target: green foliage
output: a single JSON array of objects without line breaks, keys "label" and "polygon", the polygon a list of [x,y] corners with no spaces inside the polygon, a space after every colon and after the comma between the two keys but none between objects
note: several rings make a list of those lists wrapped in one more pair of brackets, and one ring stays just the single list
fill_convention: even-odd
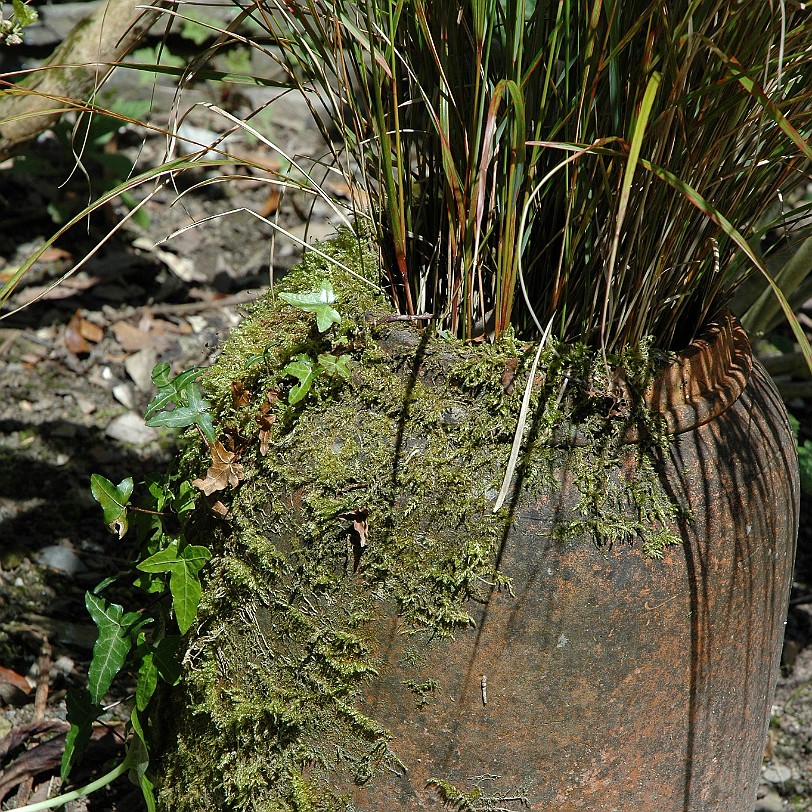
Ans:
[{"label": "green foliage", "polygon": [[121,538],[126,534],[128,527],[127,511],[134,486],[132,477],[126,478],[117,486],[99,474],[92,474],[91,479],[91,492],[93,497],[102,506],[105,524]]},{"label": "green foliage", "polygon": [[312,312],[316,315],[317,327],[320,333],[324,333],[334,324],[341,325],[341,315],[331,306],[337,301],[332,285],[329,281],[323,281],[319,289],[312,292],[299,294],[286,292],[279,292],[279,298],[305,312]]},{"label": "green foliage", "polygon": [[[135,706],[130,717],[132,731],[124,764],[120,766],[142,790],[149,810],[155,810],[153,784],[147,773],[149,762],[148,738],[139,714],[147,714],[161,681],[171,686],[178,684],[181,671],[179,657],[184,636],[191,628],[197,615],[201,592],[200,572],[211,557],[209,549],[185,541],[185,528],[199,493],[189,480],[177,474],[147,477],[142,503],[133,505],[134,482],[130,476],[117,485],[97,473],[91,476],[91,493],[102,508],[105,523],[121,539],[133,528],[140,548],[129,575],[134,586],[150,598],[146,605],[133,612],[101,595],[115,584],[118,578],[107,578],[85,597],[86,607],[98,630],[89,669],[87,687],[68,694],[68,718],[71,723],[62,763],[63,781],[81,758],[91,734],[93,722],[101,715],[104,698],[117,676],[126,670],[136,673]],[[196,382],[202,371],[194,368],[171,378],[169,364],[157,364],[151,376],[159,392],[146,409],[152,425],[178,427],[197,426],[209,444],[217,441],[206,401]]]},{"label": "green foliage", "polygon": [[[149,100],[129,100],[112,98],[109,102],[110,115],[97,111],[83,114],[74,126],[65,120],[60,120],[52,129],[64,157],[77,155],[90,188],[90,193],[93,197],[117,187],[133,174],[133,164],[126,156],[117,151],[109,152],[107,146],[118,131],[128,122],[139,124],[148,114],[150,107]],[[30,176],[50,176],[54,174],[54,165],[23,154],[16,158],[11,171],[16,174],[24,174]],[[65,196],[51,201],[48,206],[48,212],[55,224],[64,224],[76,213],[77,204],[71,197]],[[121,202],[130,210],[134,210],[133,221],[145,229],[151,224],[147,210],[137,207],[137,200],[129,190],[120,195]]]},{"label": "green foliage", "polygon": [[311,386],[316,374],[316,369],[311,358],[305,354],[300,354],[297,358],[286,365],[283,371],[286,375],[292,376],[298,379],[299,383],[293,386],[289,392],[288,401],[290,405],[294,405],[304,398]]},{"label": "green foliage", "polygon": [[350,359],[348,355],[337,356],[330,354],[320,354],[315,362],[310,356],[302,353],[282,369],[283,374],[297,378],[299,382],[291,388],[288,397],[288,404],[293,405],[298,403],[307,395],[317,375],[324,373],[346,379],[350,378],[350,371],[347,365]]},{"label": "green foliage", "polygon": [[798,445],[798,458],[802,490],[808,494],[812,494],[812,441],[806,439],[802,445]]},{"label": "green foliage", "polygon": [[812,440],[806,439],[802,442],[799,437],[800,423],[791,413],[789,417],[793,432],[795,436],[800,475],[800,482],[803,492],[807,494],[812,494]]},{"label": "green foliage", "polygon": [[10,46],[23,44],[23,30],[38,20],[39,16],[37,11],[21,0],[12,0],[12,13],[10,18],[6,19],[2,13],[2,5],[0,5],[0,44],[5,44]]},{"label": "green foliage", "polygon": [[200,389],[195,382],[203,370],[196,368],[184,371],[174,378],[169,377],[170,368],[168,364],[162,363],[156,366],[152,373],[152,381],[158,389],[158,393],[148,406],[145,413],[147,426],[180,428],[196,425],[210,443],[216,442],[216,434],[212,424],[208,401],[204,398]]},{"label": "green foliage", "polygon": [[[290,82],[320,97],[327,112],[318,121],[324,133],[335,127],[360,170],[351,184],[357,207],[370,213],[384,260],[384,276],[390,297],[402,314],[430,314],[438,327],[465,338],[502,333],[511,323],[523,338],[538,334],[549,321],[555,337],[612,352],[652,335],[660,349],[680,349],[728,297],[750,262],[767,272],[748,245],[780,190],[798,185],[811,152],[812,100],[808,92],[812,19],[802,7],[768,4],[609,2],[566,0],[562,3],[490,0],[336,2],[307,0],[294,4],[260,3],[253,18],[277,39]],[[786,316],[794,317],[777,289],[772,289]],[[352,164],[336,153],[337,166]]]},{"label": "green foliage", "polygon": [[94,704],[87,689],[69,690],[66,698],[67,718],[71,725],[70,729],[66,737],[64,753],[61,768],[62,781],[66,780],[73,766],[80,761],[90,739],[93,722],[100,716],[102,709],[99,704]]},{"label": "green foliage", "polygon": [[176,618],[181,634],[186,633],[196,617],[201,593],[201,586],[198,574],[210,557],[209,549],[199,546],[184,546],[180,549],[178,540],[173,540],[168,547],[156,553],[137,565],[139,570],[149,573],[170,573],[170,589]]},{"label": "green foliage", "polygon": [[198,46],[201,46],[221,31],[222,27],[218,20],[195,11],[193,7],[185,7],[182,11],[182,23],[180,29],[180,36]]},{"label": "green foliage", "polygon": [[140,83],[147,84],[154,83],[158,74],[157,68],[171,68],[180,71],[185,67],[185,60],[174,54],[167,48],[163,46],[148,46],[134,51],[131,57],[135,60],[139,74]]},{"label": "green foliage", "polygon": [[148,620],[138,613],[125,613],[120,605],[110,603],[98,596],[88,592],[85,596],[85,604],[98,629],[98,633],[88,674],[88,688],[92,702],[99,705],[122,667],[132,646],[134,630]]},{"label": "green foliage", "polygon": [[[299,382],[292,386],[288,394],[288,403],[292,406],[304,400],[317,376],[323,373],[330,376],[336,376],[345,380],[349,379],[351,374],[348,365],[351,356],[344,354],[338,356],[328,353],[321,353],[315,359],[306,353],[298,353],[282,370],[283,375],[296,378]],[[331,281],[323,280],[318,288],[310,292],[298,293],[282,291],[278,295],[279,299],[304,312],[315,314],[318,332],[324,335],[334,324],[340,326],[342,322],[340,314],[333,306],[337,300]],[[246,361],[246,369],[260,360],[268,361],[267,351],[261,354],[252,354]]]}]

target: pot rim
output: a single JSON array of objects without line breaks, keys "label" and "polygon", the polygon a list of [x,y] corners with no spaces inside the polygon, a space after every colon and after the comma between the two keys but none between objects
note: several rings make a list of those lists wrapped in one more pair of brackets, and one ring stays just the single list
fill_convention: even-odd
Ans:
[{"label": "pot rim", "polygon": [[702,426],[725,412],[740,397],[748,382],[753,368],[753,355],[748,336],[735,316],[725,307],[709,321],[704,331],[684,349],[678,352],[671,362],[658,371],[643,397],[648,410],[663,417],[668,434],[680,434]]}]

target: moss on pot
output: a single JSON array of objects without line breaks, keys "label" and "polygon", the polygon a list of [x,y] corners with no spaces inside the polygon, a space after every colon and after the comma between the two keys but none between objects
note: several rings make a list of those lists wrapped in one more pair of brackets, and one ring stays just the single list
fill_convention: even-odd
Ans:
[{"label": "moss on pot", "polygon": [[[507,336],[495,344],[472,346],[416,330],[400,321],[366,280],[377,278],[376,254],[362,241],[344,233],[324,249],[357,275],[336,269],[311,254],[285,281],[286,291],[311,291],[329,276],[337,294],[342,325],[322,335],[308,314],[267,296],[237,329],[205,380],[217,425],[241,453],[245,481],[220,500],[229,502],[229,518],[217,521],[203,503],[188,536],[214,550],[197,628],[188,645],[183,686],[175,692],[159,772],[160,805],[172,810],[345,810],[351,785],[370,780],[378,771],[402,769],[384,722],[360,711],[362,692],[381,666],[376,638],[382,618],[398,615],[414,658],[426,657],[432,642],[471,625],[470,602],[485,599],[492,589],[510,589],[496,567],[497,549],[511,525],[511,503],[494,513],[493,506],[508,460],[534,350]],[[637,540],[655,554],[675,538],[669,529],[675,511],[660,487],[650,454],[622,443],[628,424],[643,425],[656,450],[657,427],[635,399],[650,379],[655,361],[646,344],[607,364],[583,348],[550,344],[543,352],[531,395],[527,437],[512,493],[556,488],[563,464],[573,473],[581,495],[577,517],[558,528],[562,534],[585,533],[597,544]],[[292,380],[282,370],[299,353],[315,358],[324,352],[349,356],[350,380],[322,373],[300,404],[286,405]],[[185,454],[190,471],[205,467],[205,449],[192,444]],[[612,370],[624,369],[626,400],[620,402]],[[579,424],[580,446],[563,443],[574,420]],[[267,454],[261,453],[257,419],[266,429]],[[414,685],[416,703],[437,686]]]}]

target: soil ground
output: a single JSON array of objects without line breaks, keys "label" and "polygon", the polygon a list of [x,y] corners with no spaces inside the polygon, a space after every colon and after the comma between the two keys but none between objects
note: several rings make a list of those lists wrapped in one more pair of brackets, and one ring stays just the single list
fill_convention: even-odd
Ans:
[{"label": "soil ground", "polygon": [[[128,561],[129,549],[107,532],[89,489],[89,475],[99,472],[115,483],[130,475],[137,481],[168,464],[174,449],[172,433],[146,428],[140,416],[152,395],[149,373],[157,360],[170,362],[174,372],[208,363],[240,316],[240,305],[266,290],[271,281],[270,248],[274,219],[303,241],[328,235],[338,223],[334,212],[318,201],[307,231],[312,200],[301,194],[280,200],[267,172],[245,166],[183,178],[188,187],[221,177],[227,180],[202,185],[182,196],[171,185],[156,191],[147,209],[150,223],[129,221],[68,280],[51,291],[47,288],[129,213],[121,203],[107,206],[50,248],[27,276],[10,303],[13,308],[39,297],[34,304],[0,322],[0,800],[4,809],[40,799],[57,786],[59,747],[36,746],[64,730],[66,689],[83,683],[96,631],[84,608],[84,592]],[[117,154],[144,167],[160,162],[167,139],[123,126],[105,143],[89,144],[81,157],[89,177],[76,169],[67,129],[44,134],[19,163],[0,166],[0,279],[5,280],[54,229],[54,225],[112,183],[115,170],[108,158]],[[804,496],[798,554],[782,667],[765,754],[758,810],[812,810],[812,497]],[[325,150],[302,105],[285,98],[263,122],[266,134],[289,155],[321,156]],[[120,733],[126,720],[125,685],[106,718],[109,732],[90,751],[82,777],[96,776],[122,752]],[[139,794],[122,778],[106,790],[71,804],[67,810],[141,810]],[[280,152],[238,130],[228,148],[272,169],[280,165]],[[227,127],[222,115],[198,106],[186,120],[188,136],[205,143]],[[186,108],[199,101],[230,105],[236,113],[258,100],[203,85],[189,90],[183,100]],[[129,77],[115,91],[135,100],[150,99],[157,113],[168,111],[172,96],[167,87],[140,86]],[[272,273],[282,274],[299,256],[295,241],[277,239]],[[812,437],[812,409],[797,397],[790,405],[801,422],[801,436]],[[331,190],[341,198],[340,181]]]}]

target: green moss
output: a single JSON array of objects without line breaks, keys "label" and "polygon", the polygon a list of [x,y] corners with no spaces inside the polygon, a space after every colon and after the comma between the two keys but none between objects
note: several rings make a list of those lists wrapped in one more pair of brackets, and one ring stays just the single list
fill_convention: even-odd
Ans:
[{"label": "green moss", "polygon": [[530,808],[529,802],[522,792],[518,792],[509,796],[496,796],[487,794],[479,784],[471,792],[464,792],[450,782],[438,778],[430,779],[429,784],[437,793],[443,805],[454,812],[506,812],[506,804],[510,804],[512,808]]},{"label": "green moss", "polygon": [[[413,637],[416,659],[438,639],[471,625],[470,601],[485,598],[493,587],[510,588],[496,568],[496,552],[511,524],[511,507],[522,492],[554,488],[566,469],[580,496],[576,516],[556,529],[562,535],[580,534],[597,544],[638,541],[654,555],[675,538],[668,529],[675,510],[660,489],[652,458],[622,441],[630,425],[648,434],[654,449],[663,439],[638,398],[656,362],[646,344],[606,363],[584,348],[549,344],[544,350],[531,393],[527,432],[508,506],[494,513],[492,506],[506,468],[534,348],[518,345],[510,335],[495,345],[470,346],[405,327],[367,281],[377,275],[376,255],[364,242],[344,233],[326,249],[358,275],[328,269],[343,323],[321,335],[312,317],[268,295],[238,328],[204,382],[220,428],[241,451],[246,478],[235,491],[219,496],[231,508],[228,521],[213,520],[202,503],[188,539],[214,548],[196,634],[188,645],[183,691],[176,691],[169,717],[176,720],[157,775],[164,810],[349,810],[351,788],[383,770],[401,770],[396,746],[381,722],[359,711],[364,691],[381,668],[377,642],[382,624],[397,615],[400,633]],[[320,375],[307,397],[293,408],[286,403],[291,383],[282,370],[292,356],[325,352],[352,356],[350,381]],[[311,256],[284,281],[287,291],[313,291],[328,274],[325,263]],[[269,430],[269,453],[261,454],[257,418],[261,411],[276,418]],[[185,468],[197,473],[207,465],[204,450],[193,444],[186,451]],[[426,700],[435,686],[414,684],[417,702]],[[251,395],[249,404],[234,396],[234,382]],[[570,444],[577,423],[579,446]]]}]

